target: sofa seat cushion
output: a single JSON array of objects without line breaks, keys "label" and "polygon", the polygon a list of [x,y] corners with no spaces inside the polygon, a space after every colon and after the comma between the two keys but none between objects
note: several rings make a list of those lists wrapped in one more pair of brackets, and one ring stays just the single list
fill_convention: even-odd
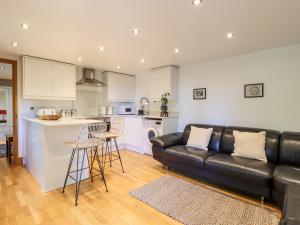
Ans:
[{"label": "sofa seat cushion", "polygon": [[215,153],[211,151],[202,150],[195,148],[182,145],[176,145],[166,149],[163,151],[165,160],[169,160],[177,163],[181,163],[192,167],[199,168],[203,168],[204,166],[204,160],[209,156]]},{"label": "sofa seat cushion", "polygon": [[273,163],[267,163],[262,161],[244,158],[232,156],[228,154],[217,154],[207,158],[205,162],[205,169],[211,172],[235,179],[241,181],[266,187],[270,187],[272,183],[272,178],[274,167]]},{"label": "sofa seat cushion", "polygon": [[279,165],[275,167],[273,175],[273,186],[276,191],[283,194],[285,193],[286,186],[288,183],[292,183],[299,184],[300,186],[300,168],[298,167],[291,166],[287,165]]}]

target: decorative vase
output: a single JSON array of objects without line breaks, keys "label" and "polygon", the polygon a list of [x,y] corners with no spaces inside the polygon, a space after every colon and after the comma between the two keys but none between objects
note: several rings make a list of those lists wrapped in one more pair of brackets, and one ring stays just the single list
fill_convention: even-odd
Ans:
[{"label": "decorative vase", "polygon": [[168,106],[163,104],[161,106],[161,111],[163,112],[167,112],[168,110]]}]

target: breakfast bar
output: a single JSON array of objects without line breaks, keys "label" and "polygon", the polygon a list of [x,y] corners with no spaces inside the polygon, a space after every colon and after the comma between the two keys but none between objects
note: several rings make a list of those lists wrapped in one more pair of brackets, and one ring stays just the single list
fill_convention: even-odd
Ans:
[{"label": "breakfast bar", "polygon": [[[35,118],[23,118],[23,123],[24,121],[26,130],[25,145],[26,156],[24,159],[25,164],[32,175],[40,185],[43,192],[48,192],[62,187],[63,185],[67,170],[68,165],[72,151],[71,147],[64,145],[64,142],[75,140],[78,136],[80,127],[85,124],[100,122],[99,120],[79,119],[67,118],[69,119],[61,119],[54,121],[48,121]],[[82,174],[82,179],[88,178],[88,170],[84,170]],[[75,183],[70,178],[67,184]],[[75,169],[75,163],[73,163],[72,170]],[[86,161],[84,165],[88,165]]]}]

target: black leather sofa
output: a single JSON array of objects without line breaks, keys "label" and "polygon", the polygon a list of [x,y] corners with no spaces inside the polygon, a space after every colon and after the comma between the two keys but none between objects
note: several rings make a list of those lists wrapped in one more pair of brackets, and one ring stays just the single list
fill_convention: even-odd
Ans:
[{"label": "black leather sofa", "polygon": [[[239,127],[228,127],[212,125],[196,124],[189,124],[185,128],[183,133],[174,133],[161,136],[151,140],[154,159],[169,167],[183,172],[188,175],[201,178],[223,187],[229,188],[255,197],[259,197],[276,203],[280,207],[286,207],[286,190],[289,183],[300,186],[300,133],[286,132],[281,133],[274,130]],[[255,132],[266,131],[266,142],[265,149],[268,162],[266,163],[261,161],[231,156],[234,148],[234,143],[233,130],[248,132]],[[192,126],[207,128],[213,128],[213,132],[208,147],[208,151],[201,150],[186,146],[190,132]],[[296,210],[300,215],[300,205],[292,210]],[[293,195],[300,195],[300,193],[293,193]]]}]

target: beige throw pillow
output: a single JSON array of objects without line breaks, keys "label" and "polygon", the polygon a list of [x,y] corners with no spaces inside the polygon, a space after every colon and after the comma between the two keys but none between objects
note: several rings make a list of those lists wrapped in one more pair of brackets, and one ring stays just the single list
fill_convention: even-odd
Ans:
[{"label": "beige throw pillow", "polygon": [[232,154],[232,156],[244,157],[245,158],[260,160],[266,162],[267,162],[267,160],[265,150],[265,141],[266,133],[265,131],[257,133],[233,131],[234,141],[235,139],[234,146],[234,151]]},{"label": "beige throw pillow", "polygon": [[197,148],[208,151],[208,146],[213,130],[212,128],[204,129],[206,128],[200,128],[193,126],[191,126],[191,129],[188,141],[186,146]]}]

